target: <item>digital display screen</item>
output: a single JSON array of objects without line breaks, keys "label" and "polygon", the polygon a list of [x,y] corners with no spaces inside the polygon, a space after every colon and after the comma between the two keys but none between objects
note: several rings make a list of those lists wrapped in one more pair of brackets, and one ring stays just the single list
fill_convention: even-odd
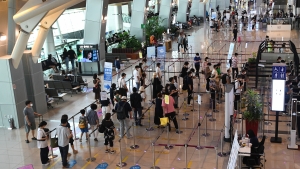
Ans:
[{"label": "digital display screen", "polygon": [[98,45],[77,45],[77,61],[80,62],[98,62],[99,60],[99,56]]},{"label": "digital display screen", "polygon": [[272,111],[284,111],[285,97],[285,85],[286,81],[284,80],[272,80]]}]

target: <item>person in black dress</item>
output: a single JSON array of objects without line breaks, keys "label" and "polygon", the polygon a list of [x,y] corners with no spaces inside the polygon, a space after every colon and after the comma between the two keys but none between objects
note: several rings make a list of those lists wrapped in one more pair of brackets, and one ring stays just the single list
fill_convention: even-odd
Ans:
[{"label": "person in black dress", "polygon": [[156,95],[162,91],[162,87],[161,82],[157,76],[156,77],[156,73],[153,73],[152,85],[153,87],[152,91],[153,93],[153,99],[154,99],[158,96]]},{"label": "person in black dress", "polygon": [[164,117],[163,116],[162,100],[162,94],[160,93],[158,93],[156,98],[155,101],[155,111],[154,122],[158,127],[159,129],[160,127],[160,118]]}]

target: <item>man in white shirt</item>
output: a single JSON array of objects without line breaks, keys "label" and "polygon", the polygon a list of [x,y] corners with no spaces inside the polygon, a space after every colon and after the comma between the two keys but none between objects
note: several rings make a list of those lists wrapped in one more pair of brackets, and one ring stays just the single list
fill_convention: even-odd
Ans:
[{"label": "man in white shirt", "polygon": [[240,102],[240,95],[243,88],[242,75],[238,75],[236,80],[235,81],[235,85],[234,83],[235,87],[235,91],[234,106],[234,110],[237,111],[237,107],[239,106],[237,106]]},{"label": "man in white shirt", "polygon": [[232,62],[232,79],[235,79],[238,74],[238,58],[237,60],[238,53],[236,53],[234,54],[236,55],[231,58]]},{"label": "man in white shirt", "polygon": [[161,81],[162,73],[161,72],[160,65],[162,64],[158,63],[155,65],[157,66],[156,69],[156,74],[160,81]]},{"label": "man in white shirt", "polygon": [[135,66],[135,70],[133,72],[133,78],[136,84],[136,88],[139,89],[140,87],[140,78],[139,73],[140,75],[139,70],[139,66]]},{"label": "man in white shirt", "polygon": [[56,134],[58,138],[58,144],[62,160],[62,164],[64,168],[69,168],[69,165],[67,161],[67,158],[69,146],[69,139],[73,137],[72,133],[70,132],[69,128],[66,127],[67,123],[67,119],[61,119],[61,124],[60,126],[56,128]]},{"label": "man in white shirt", "polygon": [[127,96],[127,91],[128,89],[125,81],[126,75],[125,73],[122,73],[121,77],[118,81],[119,87],[119,91],[122,97],[123,96]]}]

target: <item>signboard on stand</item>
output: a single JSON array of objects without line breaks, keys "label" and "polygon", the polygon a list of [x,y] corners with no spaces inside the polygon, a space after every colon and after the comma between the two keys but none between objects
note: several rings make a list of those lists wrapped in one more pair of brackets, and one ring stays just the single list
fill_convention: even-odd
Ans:
[{"label": "signboard on stand", "polygon": [[153,58],[155,58],[156,54],[155,50],[155,46],[150,46],[152,47],[147,47],[147,66],[151,65]]},{"label": "signboard on stand", "polygon": [[234,47],[235,43],[230,43],[228,55],[227,60],[228,60],[227,63],[227,68],[230,68],[229,59],[233,58],[232,57],[233,51],[234,51]]},{"label": "signboard on stand", "polygon": [[238,139],[237,131],[235,131],[235,134],[233,142],[232,147],[230,154],[230,156],[228,162],[227,169],[231,169],[235,168],[238,155],[240,146],[239,145],[237,138]]},{"label": "signboard on stand", "polygon": [[108,92],[110,91],[110,87],[112,82],[112,63],[110,62],[105,62],[104,65],[104,79],[103,81],[104,89],[107,93]]},{"label": "signboard on stand", "polygon": [[286,65],[284,64],[279,63],[275,63],[273,64],[272,73],[272,111],[284,111],[285,97],[285,91],[286,73]]},{"label": "signboard on stand", "polygon": [[157,47],[157,55],[158,63],[161,63],[161,67],[160,67],[163,72],[165,69],[165,62],[166,54],[166,50],[165,46],[160,46],[162,47]]}]

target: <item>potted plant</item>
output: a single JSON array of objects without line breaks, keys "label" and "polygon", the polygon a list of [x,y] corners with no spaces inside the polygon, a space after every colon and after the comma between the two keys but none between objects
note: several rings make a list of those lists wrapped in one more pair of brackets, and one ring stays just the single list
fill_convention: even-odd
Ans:
[{"label": "potted plant", "polygon": [[255,135],[257,135],[259,122],[263,117],[263,113],[262,109],[263,109],[260,95],[255,91],[251,89],[248,89],[246,92],[246,109],[243,113],[243,119],[245,119],[246,123],[246,132],[251,129],[254,131]]},{"label": "potted plant", "polygon": [[163,26],[162,27],[162,23],[163,23],[165,19],[162,19],[158,16],[153,16],[149,18],[148,18],[145,25],[146,42],[148,45],[149,43],[149,39],[151,35],[154,35],[156,39],[157,40],[162,38],[162,33],[166,32],[167,29]]}]

